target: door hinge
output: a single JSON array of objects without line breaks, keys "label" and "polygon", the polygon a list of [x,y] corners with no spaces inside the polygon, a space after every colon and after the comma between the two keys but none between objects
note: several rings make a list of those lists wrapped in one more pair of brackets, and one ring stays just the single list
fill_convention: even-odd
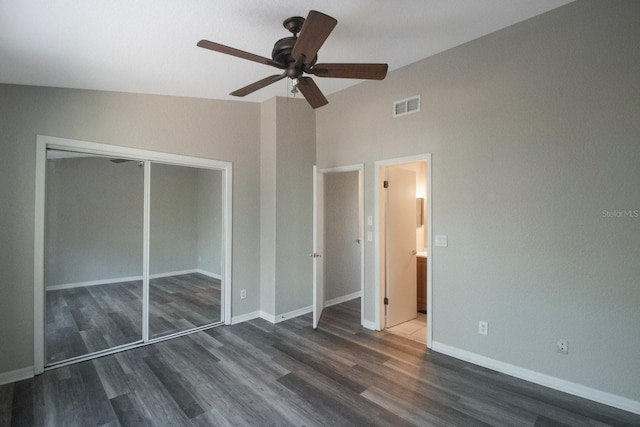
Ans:
[{"label": "door hinge", "polygon": [[384,299],[384,305],[388,305],[389,304],[389,300],[386,296]]},{"label": "door hinge", "polygon": [[384,188],[389,188],[389,181],[387,181],[385,180],[383,184],[384,186]]}]

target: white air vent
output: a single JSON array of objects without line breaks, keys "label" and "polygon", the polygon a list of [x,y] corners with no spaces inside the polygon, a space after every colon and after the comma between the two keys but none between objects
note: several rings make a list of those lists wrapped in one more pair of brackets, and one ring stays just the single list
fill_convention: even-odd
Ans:
[{"label": "white air vent", "polygon": [[413,113],[419,112],[421,107],[421,99],[420,94],[412,97],[401,100],[394,102],[393,107],[393,118]]}]

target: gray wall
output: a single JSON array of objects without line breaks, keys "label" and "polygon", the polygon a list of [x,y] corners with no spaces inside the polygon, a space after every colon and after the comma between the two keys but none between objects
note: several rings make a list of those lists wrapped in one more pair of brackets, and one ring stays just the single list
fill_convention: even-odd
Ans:
[{"label": "gray wall", "polygon": [[[232,315],[239,315],[259,309],[259,271],[258,267],[259,201],[260,105],[251,103],[49,88],[8,85],[0,85],[0,195],[2,213],[0,217],[0,333],[0,372],[6,372],[33,365],[33,263],[36,135],[41,134],[233,162],[233,213],[233,276]],[[239,300],[240,288],[247,288],[248,299]]]},{"label": "gray wall", "polygon": [[149,267],[151,275],[193,269],[197,267],[198,245],[198,204],[197,169],[183,166],[151,163],[150,192],[150,256]]},{"label": "gray wall", "polygon": [[52,159],[47,161],[45,279],[46,286],[62,285],[90,281],[116,279],[122,277],[142,276],[143,266],[143,208],[144,174],[137,162],[112,163],[108,158],[92,157]]},{"label": "gray wall", "polygon": [[[640,401],[640,262],[640,217],[606,217],[602,211],[640,210],[640,84],[640,2],[579,1],[388,74],[386,81],[363,83],[329,97],[330,104],[317,111],[317,160],[321,168],[365,162],[365,214],[374,215],[374,161],[432,152],[433,170],[433,234],[448,234],[449,247],[433,249],[433,339],[451,347]],[[374,262],[373,243],[366,244],[366,320],[373,320]],[[421,93],[422,112],[392,120],[391,102]],[[561,337],[569,340],[569,356],[556,354],[555,343]],[[489,321],[489,336],[477,334],[478,320]]]},{"label": "gray wall", "polygon": [[260,256],[259,260],[260,268],[260,307],[267,315],[276,316],[275,300],[276,296],[276,184],[276,173],[277,165],[276,161],[277,129],[277,98],[273,98],[261,104],[261,134],[260,157]]},{"label": "gray wall", "polygon": [[312,252],[313,220],[313,166],[315,162],[315,112],[304,99],[277,98],[276,133],[277,137],[276,154],[276,239],[276,313],[281,314],[312,305],[312,259],[307,255]]},{"label": "gray wall", "polygon": [[360,244],[356,241],[361,238],[359,234],[359,206],[358,171],[339,173],[327,173],[324,180],[325,196],[324,200],[325,206],[324,214],[325,226],[323,258],[325,290],[325,300],[330,300],[361,291],[361,275]]},{"label": "gray wall", "polygon": [[315,162],[315,114],[304,99],[274,98],[261,105],[261,159],[260,172],[261,176],[260,253],[261,291],[261,310],[272,317],[310,306],[312,302],[312,260],[307,255],[312,252],[312,210],[313,176],[312,169]]},{"label": "gray wall", "polygon": [[[135,162],[112,163],[109,158],[84,158],[50,159],[47,164],[46,286],[101,280],[109,280],[142,275],[143,235],[143,169]],[[150,274],[162,274],[199,268],[214,274],[221,274],[222,189],[221,172],[187,167],[152,163],[151,171]]]},{"label": "gray wall", "polygon": [[197,240],[198,268],[215,275],[222,275],[222,264],[224,260],[222,247],[223,227],[222,171],[214,170],[198,169],[197,174],[197,188],[198,192],[197,217]]}]

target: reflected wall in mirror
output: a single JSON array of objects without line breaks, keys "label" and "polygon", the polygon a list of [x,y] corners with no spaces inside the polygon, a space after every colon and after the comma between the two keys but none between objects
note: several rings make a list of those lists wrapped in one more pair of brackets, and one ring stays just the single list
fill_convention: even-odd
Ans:
[{"label": "reflected wall in mirror", "polygon": [[149,337],[152,339],[222,321],[221,286],[223,260],[222,241],[222,171],[156,163],[152,163],[150,173],[150,215],[149,306]]},{"label": "reflected wall in mirror", "polygon": [[48,150],[46,170],[45,275],[45,361],[48,365],[142,340],[142,310],[144,169],[138,161],[116,162],[109,158],[52,150]]}]

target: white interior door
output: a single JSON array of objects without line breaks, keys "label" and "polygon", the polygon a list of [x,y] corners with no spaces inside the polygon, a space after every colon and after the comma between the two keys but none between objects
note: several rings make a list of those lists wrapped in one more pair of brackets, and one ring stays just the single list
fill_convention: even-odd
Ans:
[{"label": "white interior door", "polygon": [[417,318],[417,281],[416,258],[416,173],[399,167],[388,167],[386,246],[387,250],[387,296],[388,300],[387,311],[387,328]]},{"label": "white interior door", "polygon": [[323,265],[322,252],[323,254],[324,218],[324,177],[322,173],[318,171],[316,166],[313,167],[314,178],[313,197],[314,201],[313,212],[313,251],[310,255],[313,259],[313,328],[317,329],[324,306],[324,288]]}]

